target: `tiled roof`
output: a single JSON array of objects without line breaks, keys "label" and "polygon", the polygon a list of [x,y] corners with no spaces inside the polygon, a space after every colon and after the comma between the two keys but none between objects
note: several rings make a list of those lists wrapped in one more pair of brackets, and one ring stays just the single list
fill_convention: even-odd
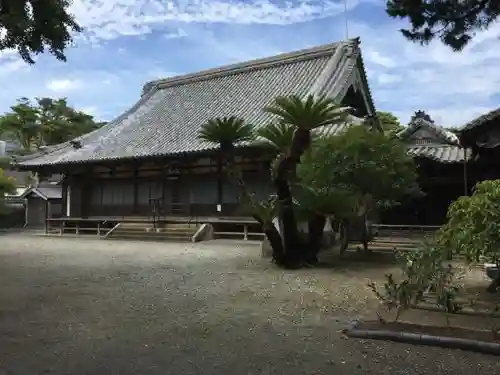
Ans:
[{"label": "tiled roof", "polygon": [[473,120],[461,127],[459,131],[462,132],[470,130],[483,125],[491,121],[497,120],[500,121],[500,107],[487,113]]},{"label": "tiled roof", "polygon": [[416,157],[421,157],[431,159],[443,163],[453,163],[464,162],[465,157],[470,161],[471,155],[471,150],[469,149],[466,150],[466,155],[464,155],[464,148],[459,146],[451,145],[412,145],[408,147],[408,153]]},{"label": "tiled roof", "polygon": [[444,128],[422,118],[414,118],[405,129],[398,133],[398,137],[403,140],[409,140],[414,133],[423,128],[429,131],[434,137],[429,143],[423,144],[408,144],[407,149],[411,156],[431,159],[443,163],[458,163],[471,158],[471,150],[467,149],[464,155],[464,148],[460,146],[459,138],[455,134]]},{"label": "tiled roof", "polygon": [[[215,145],[197,139],[198,130],[209,118],[236,115],[257,126],[265,125],[271,117],[261,109],[279,95],[327,94],[340,100],[344,95],[359,72],[361,81],[366,82],[365,73],[358,70],[362,63],[358,38],[341,42],[203,72],[151,82],[145,85],[141,99],[127,112],[95,131],[79,138],[82,148],[75,148],[69,142],[46,149],[39,154],[21,159],[20,165],[25,167],[52,164],[63,164],[178,154],[213,149]],[[333,134],[342,129],[343,125],[328,129],[328,133]],[[367,89],[370,111],[374,111],[372,100]]]},{"label": "tiled roof", "polygon": [[26,198],[29,194],[33,193],[46,200],[49,199],[62,199],[62,188],[63,187],[54,185],[54,186],[33,187],[27,190],[22,194],[21,198]]},{"label": "tiled roof", "polygon": [[408,124],[408,126],[397,134],[399,138],[404,139],[410,136],[414,133],[421,128],[425,128],[429,130],[435,134],[437,138],[438,138],[445,143],[452,145],[460,145],[459,139],[457,135],[434,123],[426,120],[422,118],[416,118]]}]

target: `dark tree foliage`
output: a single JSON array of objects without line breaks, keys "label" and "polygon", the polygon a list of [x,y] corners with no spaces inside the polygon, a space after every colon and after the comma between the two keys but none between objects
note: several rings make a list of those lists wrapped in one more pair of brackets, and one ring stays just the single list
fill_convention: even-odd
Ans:
[{"label": "dark tree foliage", "polygon": [[33,55],[41,54],[47,50],[59,60],[66,61],[64,51],[72,41],[71,32],[81,32],[81,28],[67,11],[71,2],[67,0],[0,0],[0,49],[16,49],[24,61],[30,64],[34,64]]},{"label": "dark tree foliage", "polygon": [[391,17],[407,19],[412,26],[408,29],[401,29],[402,34],[412,41],[422,44],[427,44],[434,39],[437,38],[455,51],[461,51],[473,37],[475,32],[486,29],[496,20],[500,13],[500,0],[388,0],[386,11]]},{"label": "dark tree foliage", "polygon": [[376,114],[379,124],[381,128],[385,134],[396,134],[405,128],[401,124],[399,119],[391,113],[382,111],[377,111]]}]

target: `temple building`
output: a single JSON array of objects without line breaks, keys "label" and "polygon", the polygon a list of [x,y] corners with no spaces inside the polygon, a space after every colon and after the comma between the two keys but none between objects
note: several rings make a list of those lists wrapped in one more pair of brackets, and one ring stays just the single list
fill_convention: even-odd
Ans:
[{"label": "temple building", "polygon": [[[238,204],[237,190],[230,185],[224,186],[222,206],[217,205],[216,145],[200,141],[197,136],[201,127],[211,118],[237,115],[258,127],[266,124],[271,118],[261,109],[278,96],[294,94],[304,96],[308,94],[327,95],[342,104],[353,108],[353,115],[358,118],[374,115],[375,110],[368,85],[358,38],[340,42],[181,76],[158,80],[145,84],[140,98],[131,108],[99,129],[66,143],[49,147],[20,161],[18,168],[38,172],[40,176],[63,173],[62,190],[62,216],[70,218],[105,218],[147,217],[153,214],[165,217],[201,218],[214,216],[237,217],[243,215]],[[269,164],[273,156],[256,146],[238,147],[237,160],[244,172],[244,179],[263,198],[271,191]],[[331,135],[341,131],[346,125],[338,125],[327,129]]]}]

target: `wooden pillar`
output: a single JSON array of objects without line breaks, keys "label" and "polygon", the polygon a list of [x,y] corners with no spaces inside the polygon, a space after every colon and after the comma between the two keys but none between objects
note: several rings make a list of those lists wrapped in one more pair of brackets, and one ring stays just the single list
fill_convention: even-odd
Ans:
[{"label": "wooden pillar", "polygon": [[50,203],[47,199],[45,202],[45,215],[44,226],[44,230],[45,234],[48,234],[48,219],[50,216]]},{"label": "wooden pillar", "polygon": [[134,172],[133,178],[134,183],[133,200],[133,212],[134,214],[138,214],[138,202],[139,182],[139,166],[138,164],[134,164],[134,169],[133,174]]},{"label": "wooden pillar", "polygon": [[93,176],[91,172],[86,172],[83,177],[83,180],[81,185],[80,204],[80,216],[84,217],[88,217],[88,212],[89,212],[88,208],[90,204],[93,182]]},{"label": "wooden pillar", "polygon": [[183,197],[186,201],[185,204],[187,217],[191,217],[192,215],[191,190],[191,179],[192,171],[191,164],[188,160],[186,167],[185,177],[183,180]]},{"label": "wooden pillar", "polygon": [[173,211],[171,203],[171,194],[167,194],[167,187],[169,183],[170,183],[168,174],[169,174],[169,166],[163,163],[161,169],[160,182],[161,180],[161,189],[162,201],[163,211],[166,217],[172,215]]},{"label": "wooden pillar", "polygon": [[467,164],[467,148],[464,147],[463,151],[464,153],[464,163],[463,170],[464,188],[464,195],[467,196],[468,196],[469,192],[468,191],[468,183]]},{"label": "wooden pillar", "polygon": [[68,197],[67,191],[68,193],[68,178],[66,174],[64,174],[64,175],[61,186],[62,190],[62,196],[61,211],[61,215],[66,217],[67,213]]}]

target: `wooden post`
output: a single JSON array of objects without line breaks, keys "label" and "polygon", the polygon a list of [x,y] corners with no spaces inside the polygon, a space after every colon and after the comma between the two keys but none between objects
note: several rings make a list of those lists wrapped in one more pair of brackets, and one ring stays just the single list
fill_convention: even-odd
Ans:
[{"label": "wooden post", "polygon": [[49,234],[48,233],[48,217],[49,217],[48,213],[49,205],[49,201],[45,201],[45,214],[44,231],[45,235]]},{"label": "wooden post", "polygon": [[138,214],[138,200],[139,180],[139,168],[138,164],[134,164],[134,189],[133,196],[134,194],[133,201],[133,212],[134,214]]},{"label": "wooden post", "polygon": [[61,185],[62,193],[61,212],[62,216],[66,216],[67,201],[68,197],[67,194],[68,178],[66,174],[65,173]]},{"label": "wooden post", "polygon": [[463,170],[464,186],[464,192],[465,196],[468,196],[468,190],[467,165],[467,148],[464,147],[464,166]]},{"label": "wooden post", "polygon": [[186,168],[185,173],[185,177],[183,180],[184,186],[183,195],[183,199],[185,199],[186,200],[185,205],[186,210],[185,210],[188,217],[191,218],[192,213],[191,196],[191,178],[192,174],[191,163],[188,161],[185,167]]}]

